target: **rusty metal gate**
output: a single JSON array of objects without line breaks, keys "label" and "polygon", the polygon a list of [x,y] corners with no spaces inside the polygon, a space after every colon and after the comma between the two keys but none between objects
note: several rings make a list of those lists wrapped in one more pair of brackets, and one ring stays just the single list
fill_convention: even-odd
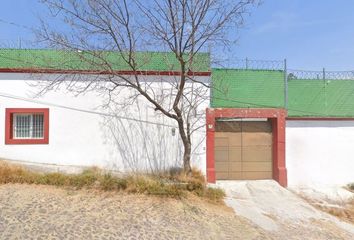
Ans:
[{"label": "rusty metal gate", "polygon": [[272,179],[272,129],[269,121],[241,121],[220,120],[216,121],[215,144],[215,164],[216,180],[241,180],[264,179]]}]

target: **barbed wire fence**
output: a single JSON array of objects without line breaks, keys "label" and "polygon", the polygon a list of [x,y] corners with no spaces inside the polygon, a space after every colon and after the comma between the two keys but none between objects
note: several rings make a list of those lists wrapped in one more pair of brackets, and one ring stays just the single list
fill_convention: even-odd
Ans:
[{"label": "barbed wire fence", "polygon": [[303,80],[319,80],[323,79],[334,80],[354,80],[354,70],[348,71],[328,71],[324,68],[320,70],[314,70],[288,69],[287,66],[286,59],[282,60],[260,60],[246,58],[244,59],[227,59],[211,62],[217,68],[234,69],[245,70],[275,70],[284,71],[287,75],[287,80],[294,80],[298,79]]},{"label": "barbed wire fence", "polygon": [[276,70],[283,71],[285,64],[284,60],[261,60],[245,58],[246,59],[227,59],[213,60],[212,65],[216,68],[236,69],[243,70],[271,70],[278,71]]},{"label": "barbed wire fence", "polygon": [[354,71],[326,71],[323,67],[322,71],[318,71],[298,70],[294,70],[290,69],[288,70],[288,74],[287,76],[288,80],[297,80],[295,79],[304,80],[350,80],[354,80]]},{"label": "barbed wire fence", "polygon": [[0,48],[17,49],[39,49],[44,47],[44,45],[43,45],[38,42],[31,40],[26,39],[19,37],[16,39],[12,39],[0,38]]}]

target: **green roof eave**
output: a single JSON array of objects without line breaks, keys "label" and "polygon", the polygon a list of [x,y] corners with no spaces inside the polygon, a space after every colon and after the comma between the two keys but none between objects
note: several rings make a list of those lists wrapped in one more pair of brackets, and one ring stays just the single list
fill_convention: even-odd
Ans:
[{"label": "green roof eave", "polygon": [[[111,51],[76,51],[64,50],[42,49],[0,49],[0,69],[43,69],[66,70],[93,71],[91,70],[102,71],[122,71],[133,70],[124,59],[129,57],[128,54],[123,54]],[[180,66],[178,61],[172,52],[135,52],[133,56],[137,64],[137,70],[142,71],[180,71]],[[207,53],[198,53],[193,58],[193,65],[189,67],[192,72],[210,72],[210,55]]]}]

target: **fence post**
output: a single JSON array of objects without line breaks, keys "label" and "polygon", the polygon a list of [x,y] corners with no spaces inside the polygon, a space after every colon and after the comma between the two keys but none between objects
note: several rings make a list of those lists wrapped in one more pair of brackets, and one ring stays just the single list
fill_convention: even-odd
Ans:
[{"label": "fence post", "polygon": [[[213,96],[214,92],[213,86],[212,73],[209,77],[209,104],[208,106],[209,108],[212,107]],[[210,43],[208,46],[209,62],[209,64],[208,62],[210,72],[212,72],[211,65],[212,65],[211,60],[211,55],[212,47]]]},{"label": "fence post", "polygon": [[22,49],[22,45],[21,38],[20,36],[18,39],[18,48],[21,49]]},{"label": "fence post", "polygon": [[284,106],[287,111],[288,107],[288,82],[287,65],[287,61],[288,60],[284,59]]},{"label": "fence post", "polygon": [[328,116],[328,108],[327,97],[326,78],[325,68],[323,68],[323,74],[322,72],[323,76],[324,92],[324,96],[325,100],[324,98],[325,102],[324,100],[325,112],[326,116]]}]

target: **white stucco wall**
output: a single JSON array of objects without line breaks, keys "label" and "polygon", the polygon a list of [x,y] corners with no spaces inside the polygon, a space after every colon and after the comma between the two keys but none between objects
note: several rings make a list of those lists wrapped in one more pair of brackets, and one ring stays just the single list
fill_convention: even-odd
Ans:
[{"label": "white stucco wall", "polygon": [[[22,100],[4,96],[0,96],[0,126],[4,126],[0,130],[0,158],[38,163],[45,163],[72,166],[96,166],[121,171],[135,170],[138,168],[148,170],[152,168],[166,168],[170,166],[181,166],[181,154],[182,144],[179,138],[177,127],[175,136],[172,135],[172,128],[168,126],[150,124],[85,112],[87,110],[102,113],[112,113],[112,109],[108,110],[101,107],[105,100],[99,94],[92,92],[83,95],[75,96],[64,89],[49,92],[42,97],[33,99],[34,93],[38,90],[28,85],[36,77],[24,74],[9,74],[1,73],[0,78],[0,94],[6,94],[26,98]],[[6,145],[4,140],[5,112],[5,108],[50,108],[49,144],[39,145]],[[145,101],[141,99],[138,104],[133,104],[124,110],[116,111],[117,116],[126,117],[169,125],[177,126],[175,122],[158,113]],[[193,148],[192,164],[205,173],[205,128],[203,127],[192,136]],[[207,100],[199,106],[198,112],[204,111],[208,104]],[[119,95],[123,98],[126,97],[129,93]],[[199,124],[205,124],[202,117]],[[35,101],[24,101],[31,98]],[[156,84],[157,89],[161,86]],[[75,108],[74,110],[65,107]],[[114,99],[119,102],[119,98]]]},{"label": "white stucco wall", "polygon": [[286,162],[288,174],[288,182],[289,186],[310,185],[343,185],[354,182],[354,121],[287,121],[286,126]]}]

